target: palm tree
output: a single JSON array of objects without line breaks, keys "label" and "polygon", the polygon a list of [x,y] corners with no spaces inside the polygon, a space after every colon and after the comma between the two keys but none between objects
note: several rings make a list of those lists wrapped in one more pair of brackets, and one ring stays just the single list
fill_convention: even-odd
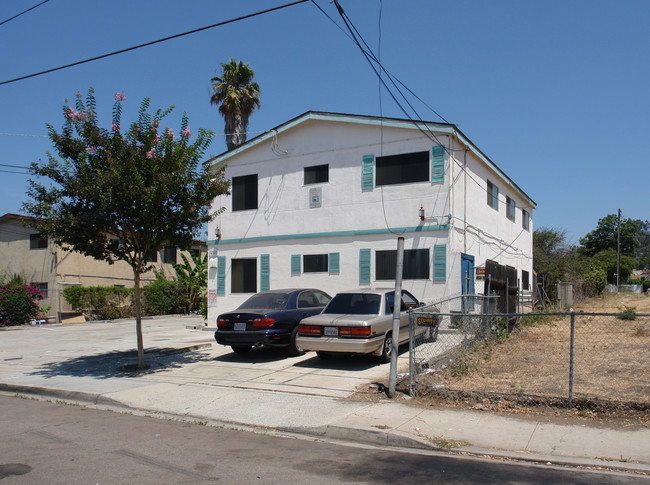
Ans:
[{"label": "palm tree", "polygon": [[225,120],[225,133],[228,150],[232,150],[245,142],[248,122],[249,117],[256,107],[260,108],[260,90],[257,82],[252,82],[254,72],[249,65],[233,58],[227,63],[220,63],[224,73],[220,76],[216,76],[211,79],[212,85],[211,104],[219,105],[219,109]]}]

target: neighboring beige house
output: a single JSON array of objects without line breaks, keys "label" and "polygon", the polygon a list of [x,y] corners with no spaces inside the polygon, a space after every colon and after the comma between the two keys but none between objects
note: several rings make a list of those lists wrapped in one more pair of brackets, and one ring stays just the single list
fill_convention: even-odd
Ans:
[{"label": "neighboring beige house", "polygon": [[[133,275],[131,267],[125,262],[120,262],[110,265],[104,261],[85,256],[80,253],[65,251],[59,246],[53,244],[27,225],[33,218],[22,215],[9,213],[0,217],[0,275],[20,274],[26,281],[42,291],[46,298],[40,303],[51,307],[49,314],[59,320],[72,312],[72,307],[63,299],[62,290],[67,286],[73,285],[94,286],[114,286],[133,287]],[[171,275],[175,274],[171,263],[182,263],[179,250],[174,246],[166,246],[158,254],[154,263],[158,271]],[[142,275],[143,286],[155,279],[154,272],[148,272]],[[197,242],[193,251],[205,252],[205,243]]]}]

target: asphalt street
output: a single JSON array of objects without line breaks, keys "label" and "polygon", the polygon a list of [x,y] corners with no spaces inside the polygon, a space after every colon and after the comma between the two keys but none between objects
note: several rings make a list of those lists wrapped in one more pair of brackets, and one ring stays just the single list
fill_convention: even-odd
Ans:
[{"label": "asphalt street", "polygon": [[538,484],[631,484],[650,483],[647,477],[625,473],[616,473],[497,461],[429,452],[362,446],[351,443],[299,438],[294,435],[245,432],[208,426],[205,422],[165,420],[16,397],[0,396],[0,433],[4,438],[0,443],[0,479],[3,483],[22,484],[32,483],[67,484],[195,484],[216,482],[226,484],[257,483],[271,484],[304,483],[319,485],[344,483],[375,484],[476,484],[499,483]]}]

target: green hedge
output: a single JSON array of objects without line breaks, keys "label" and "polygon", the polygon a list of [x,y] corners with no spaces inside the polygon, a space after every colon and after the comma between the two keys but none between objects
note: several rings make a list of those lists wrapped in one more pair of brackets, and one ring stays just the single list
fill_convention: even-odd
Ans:
[{"label": "green hedge", "polygon": [[109,319],[122,318],[134,316],[135,312],[133,298],[134,288],[126,288],[114,286],[94,286],[90,287],[78,286],[68,286],[63,291],[63,297],[70,303],[74,310],[90,314],[92,312],[95,318],[100,319]]},{"label": "green hedge", "polygon": [[[63,291],[63,297],[70,303],[74,310],[88,314],[92,313],[95,319],[110,319],[135,317],[134,288],[127,288],[112,286],[94,286],[90,287],[78,286],[68,286]],[[141,292],[142,298],[142,315],[158,315],[183,313],[185,309],[185,286],[176,280],[169,280],[160,275],[156,275],[156,280],[143,287]]]}]

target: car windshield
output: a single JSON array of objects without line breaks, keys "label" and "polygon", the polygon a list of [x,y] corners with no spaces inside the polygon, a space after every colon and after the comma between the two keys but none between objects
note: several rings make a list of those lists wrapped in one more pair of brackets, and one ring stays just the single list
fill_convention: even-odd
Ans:
[{"label": "car windshield", "polygon": [[252,296],[239,307],[238,310],[255,310],[276,311],[285,309],[289,300],[289,294],[283,293],[263,293],[261,294],[257,294]]},{"label": "car windshield", "polygon": [[339,314],[374,315],[379,314],[381,299],[381,295],[376,294],[358,293],[342,293],[336,295],[330,302],[322,313]]}]

